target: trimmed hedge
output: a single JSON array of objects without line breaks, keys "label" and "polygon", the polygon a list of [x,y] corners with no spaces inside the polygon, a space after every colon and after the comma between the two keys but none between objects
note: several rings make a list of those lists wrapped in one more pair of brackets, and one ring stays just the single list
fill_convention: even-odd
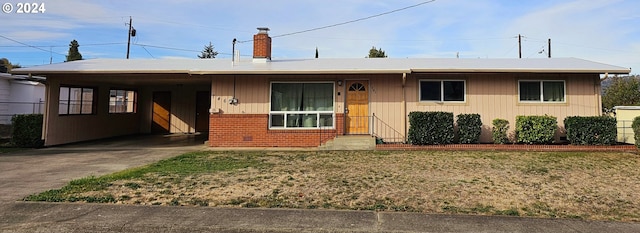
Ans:
[{"label": "trimmed hedge", "polygon": [[564,125],[567,132],[567,138],[571,144],[580,145],[611,145],[616,143],[617,139],[617,124],[615,118],[607,116],[594,116],[588,117],[573,116],[569,117],[566,117],[564,121]]},{"label": "trimmed hedge", "polygon": [[12,121],[12,125],[13,129],[12,133],[11,142],[14,146],[20,147],[31,148],[36,148],[44,146],[44,142],[42,139],[42,134],[43,114],[27,114],[25,115],[17,115],[13,116]]},{"label": "trimmed hedge", "polygon": [[636,117],[635,117],[632,123],[632,127],[634,134],[635,144],[638,149],[640,149],[640,116]]},{"label": "trimmed hedge", "polygon": [[482,126],[481,118],[479,114],[458,114],[457,117],[456,123],[458,127],[458,134],[460,143],[467,144],[478,143],[481,134]]},{"label": "trimmed hedge", "polygon": [[509,127],[509,121],[502,119],[497,118],[492,121],[493,128],[492,129],[492,138],[495,144],[504,144],[509,143],[509,139],[507,135],[507,134]]},{"label": "trimmed hedge", "polygon": [[453,113],[449,112],[411,112],[409,115],[410,128],[408,134],[408,139],[411,144],[418,145],[450,144],[453,142],[454,136],[453,117]]},{"label": "trimmed hedge", "polygon": [[557,126],[557,118],[553,116],[516,116],[516,135],[517,143],[534,144],[549,144],[553,142],[554,137]]}]

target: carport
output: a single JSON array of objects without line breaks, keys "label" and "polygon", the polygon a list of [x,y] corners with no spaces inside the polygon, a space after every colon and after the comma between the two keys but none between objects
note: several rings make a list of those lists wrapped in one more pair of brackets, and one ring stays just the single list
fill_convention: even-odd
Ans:
[{"label": "carport", "polygon": [[13,73],[46,76],[46,94],[47,103],[44,113],[43,138],[47,146],[128,135],[143,134],[192,134],[198,132],[206,133],[208,131],[209,113],[211,98],[211,76],[190,75],[188,71],[167,67],[157,67],[155,63],[144,64],[136,68],[131,68],[131,63],[120,60],[103,60],[99,61],[88,60],[20,69]]}]

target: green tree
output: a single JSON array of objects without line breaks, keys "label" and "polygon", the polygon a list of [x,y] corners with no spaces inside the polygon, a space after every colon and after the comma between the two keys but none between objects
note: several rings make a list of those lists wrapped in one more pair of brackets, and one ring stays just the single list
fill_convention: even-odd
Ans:
[{"label": "green tree", "polygon": [[79,60],[83,60],[82,56],[79,51],[78,48],[80,46],[76,40],[75,39],[70,42],[69,47],[67,58],[66,60],[67,62],[72,61]]},{"label": "green tree", "polygon": [[602,100],[603,110],[607,112],[611,111],[614,106],[640,106],[640,76],[636,75],[630,76],[614,76],[611,80],[609,85],[603,89]]},{"label": "green tree", "polygon": [[198,58],[203,59],[211,59],[218,55],[218,52],[214,50],[214,47],[210,41],[209,45],[206,45],[201,53],[201,55],[198,55]]},{"label": "green tree", "polygon": [[387,56],[384,51],[381,48],[377,49],[374,45],[369,51],[369,52],[368,58],[386,58]]},{"label": "green tree", "polygon": [[0,58],[0,73],[6,73],[10,72],[13,67],[12,66],[12,65],[7,58]]}]

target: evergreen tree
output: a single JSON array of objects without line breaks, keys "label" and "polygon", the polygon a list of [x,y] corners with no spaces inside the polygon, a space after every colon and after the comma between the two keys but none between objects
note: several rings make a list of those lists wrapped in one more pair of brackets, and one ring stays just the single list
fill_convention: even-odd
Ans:
[{"label": "evergreen tree", "polygon": [[602,99],[603,110],[606,112],[611,111],[613,107],[618,106],[640,106],[640,76],[630,75],[632,76],[615,76],[610,80],[610,84],[603,90]]},{"label": "evergreen tree", "polygon": [[368,58],[386,58],[387,56],[384,51],[380,48],[381,49],[376,49],[376,47],[374,46],[369,50],[369,54]]},{"label": "evergreen tree", "polygon": [[201,55],[198,55],[198,58],[203,59],[211,59],[218,55],[218,51],[214,51],[214,47],[210,41],[209,45],[205,46],[202,52],[201,51]]},{"label": "evergreen tree", "polygon": [[66,61],[69,62],[67,61],[83,60],[82,56],[79,51],[78,49],[79,45],[77,41],[75,39],[70,42],[69,49]]}]

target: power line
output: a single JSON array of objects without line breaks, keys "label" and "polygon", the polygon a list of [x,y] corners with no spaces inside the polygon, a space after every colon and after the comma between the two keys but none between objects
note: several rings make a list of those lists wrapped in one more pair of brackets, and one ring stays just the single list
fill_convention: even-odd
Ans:
[{"label": "power line", "polygon": [[[162,46],[150,45],[146,44],[132,43],[132,45],[134,45],[142,47],[148,47],[160,49],[173,50],[179,51],[194,52],[202,52],[199,50],[188,49]],[[218,52],[218,54],[223,55],[233,55],[229,53]]]},{"label": "power line", "polygon": [[59,55],[66,56],[65,54],[61,54],[56,52],[52,52],[51,50],[48,50],[34,46],[18,41],[2,35],[0,35],[0,37],[1,37],[8,40],[13,41],[13,42],[21,44],[25,46],[40,50],[45,52],[58,54]]},{"label": "power line", "polygon": [[180,51],[197,52],[201,52],[197,50],[187,49],[177,48],[161,46],[150,45],[146,44],[132,43],[132,45],[135,45],[143,47],[149,47],[162,49],[173,50]]},{"label": "power line", "polygon": [[248,32],[250,33],[252,31],[240,30],[227,28],[217,27],[208,26],[197,24],[189,24],[185,23],[175,22],[160,20],[153,18],[136,16],[137,19],[144,19],[142,20],[143,22],[145,18],[146,19],[149,21],[161,22],[161,23],[178,25],[187,26],[199,27],[204,28],[220,30],[232,31],[241,32]]},{"label": "power line", "polygon": [[[315,31],[328,28],[344,25],[361,21],[390,14],[419,6],[437,1],[435,0],[428,0],[430,1],[425,1],[420,3],[397,9],[377,14],[365,17],[334,24],[305,30],[294,32],[282,34],[280,35],[272,36],[272,38],[276,38],[281,37],[294,35],[308,32]],[[254,40],[246,40],[244,41],[237,41],[240,43],[250,42]]]},{"label": "power line", "polygon": [[144,46],[140,46],[153,58],[155,58]]},{"label": "power line", "polygon": [[[0,45],[0,47],[11,48],[33,47],[38,47],[42,48],[46,47],[50,48],[67,47],[69,46],[67,45],[19,45],[21,46],[15,45]],[[127,44],[123,42],[113,42],[111,43],[102,43],[88,44],[84,44],[80,45],[83,47],[94,46],[103,46],[114,45],[118,45]]]}]

